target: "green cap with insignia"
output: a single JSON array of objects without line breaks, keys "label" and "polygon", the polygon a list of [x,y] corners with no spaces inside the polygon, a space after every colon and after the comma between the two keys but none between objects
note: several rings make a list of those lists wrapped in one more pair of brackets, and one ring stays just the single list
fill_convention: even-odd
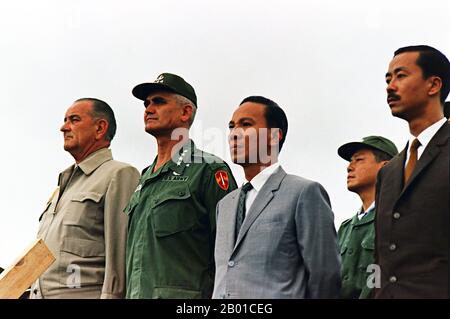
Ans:
[{"label": "green cap with insignia", "polygon": [[169,73],[161,73],[154,82],[147,83],[143,83],[138,85],[133,88],[132,93],[135,97],[144,101],[145,101],[149,94],[156,91],[167,91],[175,93],[185,97],[194,103],[195,106],[197,106],[197,99],[196,94],[194,88],[181,77],[177,75]]},{"label": "green cap with insignia", "polygon": [[393,142],[386,138],[381,136],[370,136],[362,138],[362,141],[354,142],[347,143],[338,148],[338,152],[339,156],[348,161],[351,161],[351,158],[355,152],[361,149],[366,148],[371,148],[379,150],[389,155],[391,158],[398,154],[398,150]]}]

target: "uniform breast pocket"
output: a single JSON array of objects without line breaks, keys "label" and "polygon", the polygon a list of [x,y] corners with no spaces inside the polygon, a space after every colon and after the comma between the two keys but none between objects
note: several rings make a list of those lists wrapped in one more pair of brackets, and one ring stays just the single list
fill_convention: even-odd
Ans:
[{"label": "uniform breast pocket", "polygon": [[84,192],[82,193],[78,193],[72,196],[69,208],[64,219],[64,224],[68,225],[89,226],[101,222],[103,218],[103,205],[102,201],[103,195],[99,193],[93,192]]},{"label": "uniform breast pocket", "polygon": [[157,237],[164,237],[169,236],[191,229],[195,226],[197,220],[196,213],[188,186],[183,186],[166,192],[153,199],[152,204],[152,217],[154,232]]}]

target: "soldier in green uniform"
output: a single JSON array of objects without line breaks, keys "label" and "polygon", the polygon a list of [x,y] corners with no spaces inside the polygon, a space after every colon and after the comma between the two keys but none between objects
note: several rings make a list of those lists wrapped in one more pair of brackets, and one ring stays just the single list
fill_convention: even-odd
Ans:
[{"label": "soldier in green uniform", "polygon": [[374,225],[375,209],[375,194],[376,178],[379,170],[393,157],[398,153],[396,146],[389,140],[381,136],[369,136],[364,138],[359,142],[353,142],[342,145],[338,150],[338,155],[349,162],[347,169],[347,187],[349,191],[357,193],[362,201],[362,206],[356,215],[342,223],[338,232],[339,243],[342,261],[341,271],[342,279],[341,298],[370,298],[372,289],[367,284],[368,277],[372,272],[368,266],[374,263],[374,255],[375,233]]},{"label": "soldier in green uniform", "polygon": [[133,89],[133,95],[145,102],[145,131],[155,137],[158,145],[158,153],[152,164],[142,172],[139,184],[125,211],[129,218],[126,265],[127,281],[126,298],[211,298],[214,280],[215,208],[219,200],[236,188],[236,183],[227,164],[220,158],[197,149],[193,141],[189,139],[189,129],[194,119],[197,107],[196,95],[193,87],[176,74],[162,73],[155,82],[140,84]]}]

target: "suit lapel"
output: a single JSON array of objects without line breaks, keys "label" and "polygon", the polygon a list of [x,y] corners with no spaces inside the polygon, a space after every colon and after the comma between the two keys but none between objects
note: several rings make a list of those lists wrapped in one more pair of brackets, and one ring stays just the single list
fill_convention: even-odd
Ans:
[{"label": "suit lapel", "polygon": [[[240,231],[238,235],[234,249],[236,249],[251,226],[262,212],[266,206],[270,203],[274,196],[274,192],[279,189],[279,187],[283,179],[286,175],[286,173],[280,166],[269,178],[258,193],[256,197],[245,218]],[[236,216],[236,209],[234,211],[234,221]],[[237,199],[236,200],[236,206],[237,208]]]},{"label": "suit lapel", "polygon": [[236,238],[235,235],[236,221],[237,209],[239,197],[240,192],[242,187],[240,187],[232,194],[228,204],[229,206],[228,208],[224,208],[224,212],[230,212],[230,216],[228,220],[227,218],[222,219],[224,223],[227,219],[228,221],[228,227],[225,227],[225,229],[231,229],[231,230],[228,235],[230,239],[231,240],[227,240],[228,244],[226,248],[230,252],[230,256],[233,251],[234,246],[235,242],[234,239]]},{"label": "suit lapel", "polygon": [[389,163],[386,171],[384,175],[385,180],[386,180],[385,184],[389,186],[389,193],[383,195],[388,196],[392,196],[392,202],[395,202],[398,197],[402,193],[404,173],[404,165],[406,157],[406,152],[408,145],[402,150],[402,152],[392,159]]},{"label": "suit lapel", "polygon": [[447,123],[442,126],[428,144],[425,149],[417,163],[411,175],[400,196],[405,192],[408,188],[420,174],[438,155],[441,151],[441,147],[445,144],[449,136],[447,129],[449,128]]}]

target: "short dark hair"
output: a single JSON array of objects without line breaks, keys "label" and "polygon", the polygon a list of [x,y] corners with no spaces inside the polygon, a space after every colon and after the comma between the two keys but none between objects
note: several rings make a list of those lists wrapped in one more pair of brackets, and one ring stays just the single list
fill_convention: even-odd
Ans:
[{"label": "short dark hair", "polygon": [[371,148],[371,150],[375,158],[375,160],[378,164],[379,163],[383,161],[390,161],[392,158],[392,156],[385,152],[374,148]]},{"label": "short dark hair", "polygon": [[108,141],[112,141],[114,137],[116,132],[117,126],[113,110],[107,103],[99,99],[93,98],[81,98],[75,101],[75,103],[78,102],[87,101],[92,102],[92,112],[91,114],[93,118],[101,118],[106,120],[109,124],[108,129],[104,138]]},{"label": "short dark hair", "polygon": [[419,56],[416,63],[421,69],[423,74],[423,78],[425,79],[431,76],[437,76],[441,79],[442,83],[442,87],[440,93],[440,101],[443,106],[450,90],[450,62],[444,54],[438,50],[432,47],[425,45],[416,45],[414,46],[408,46],[400,48],[395,51],[394,56],[402,53],[409,52],[418,52]]},{"label": "short dark hair", "polygon": [[261,104],[265,106],[265,118],[269,129],[270,128],[279,128],[282,133],[282,137],[279,143],[279,151],[281,151],[283,145],[286,138],[287,133],[288,129],[288,121],[285,113],[281,107],[274,101],[269,99],[262,96],[249,96],[244,99],[240,104],[241,106],[243,103],[250,102],[257,103]]}]

